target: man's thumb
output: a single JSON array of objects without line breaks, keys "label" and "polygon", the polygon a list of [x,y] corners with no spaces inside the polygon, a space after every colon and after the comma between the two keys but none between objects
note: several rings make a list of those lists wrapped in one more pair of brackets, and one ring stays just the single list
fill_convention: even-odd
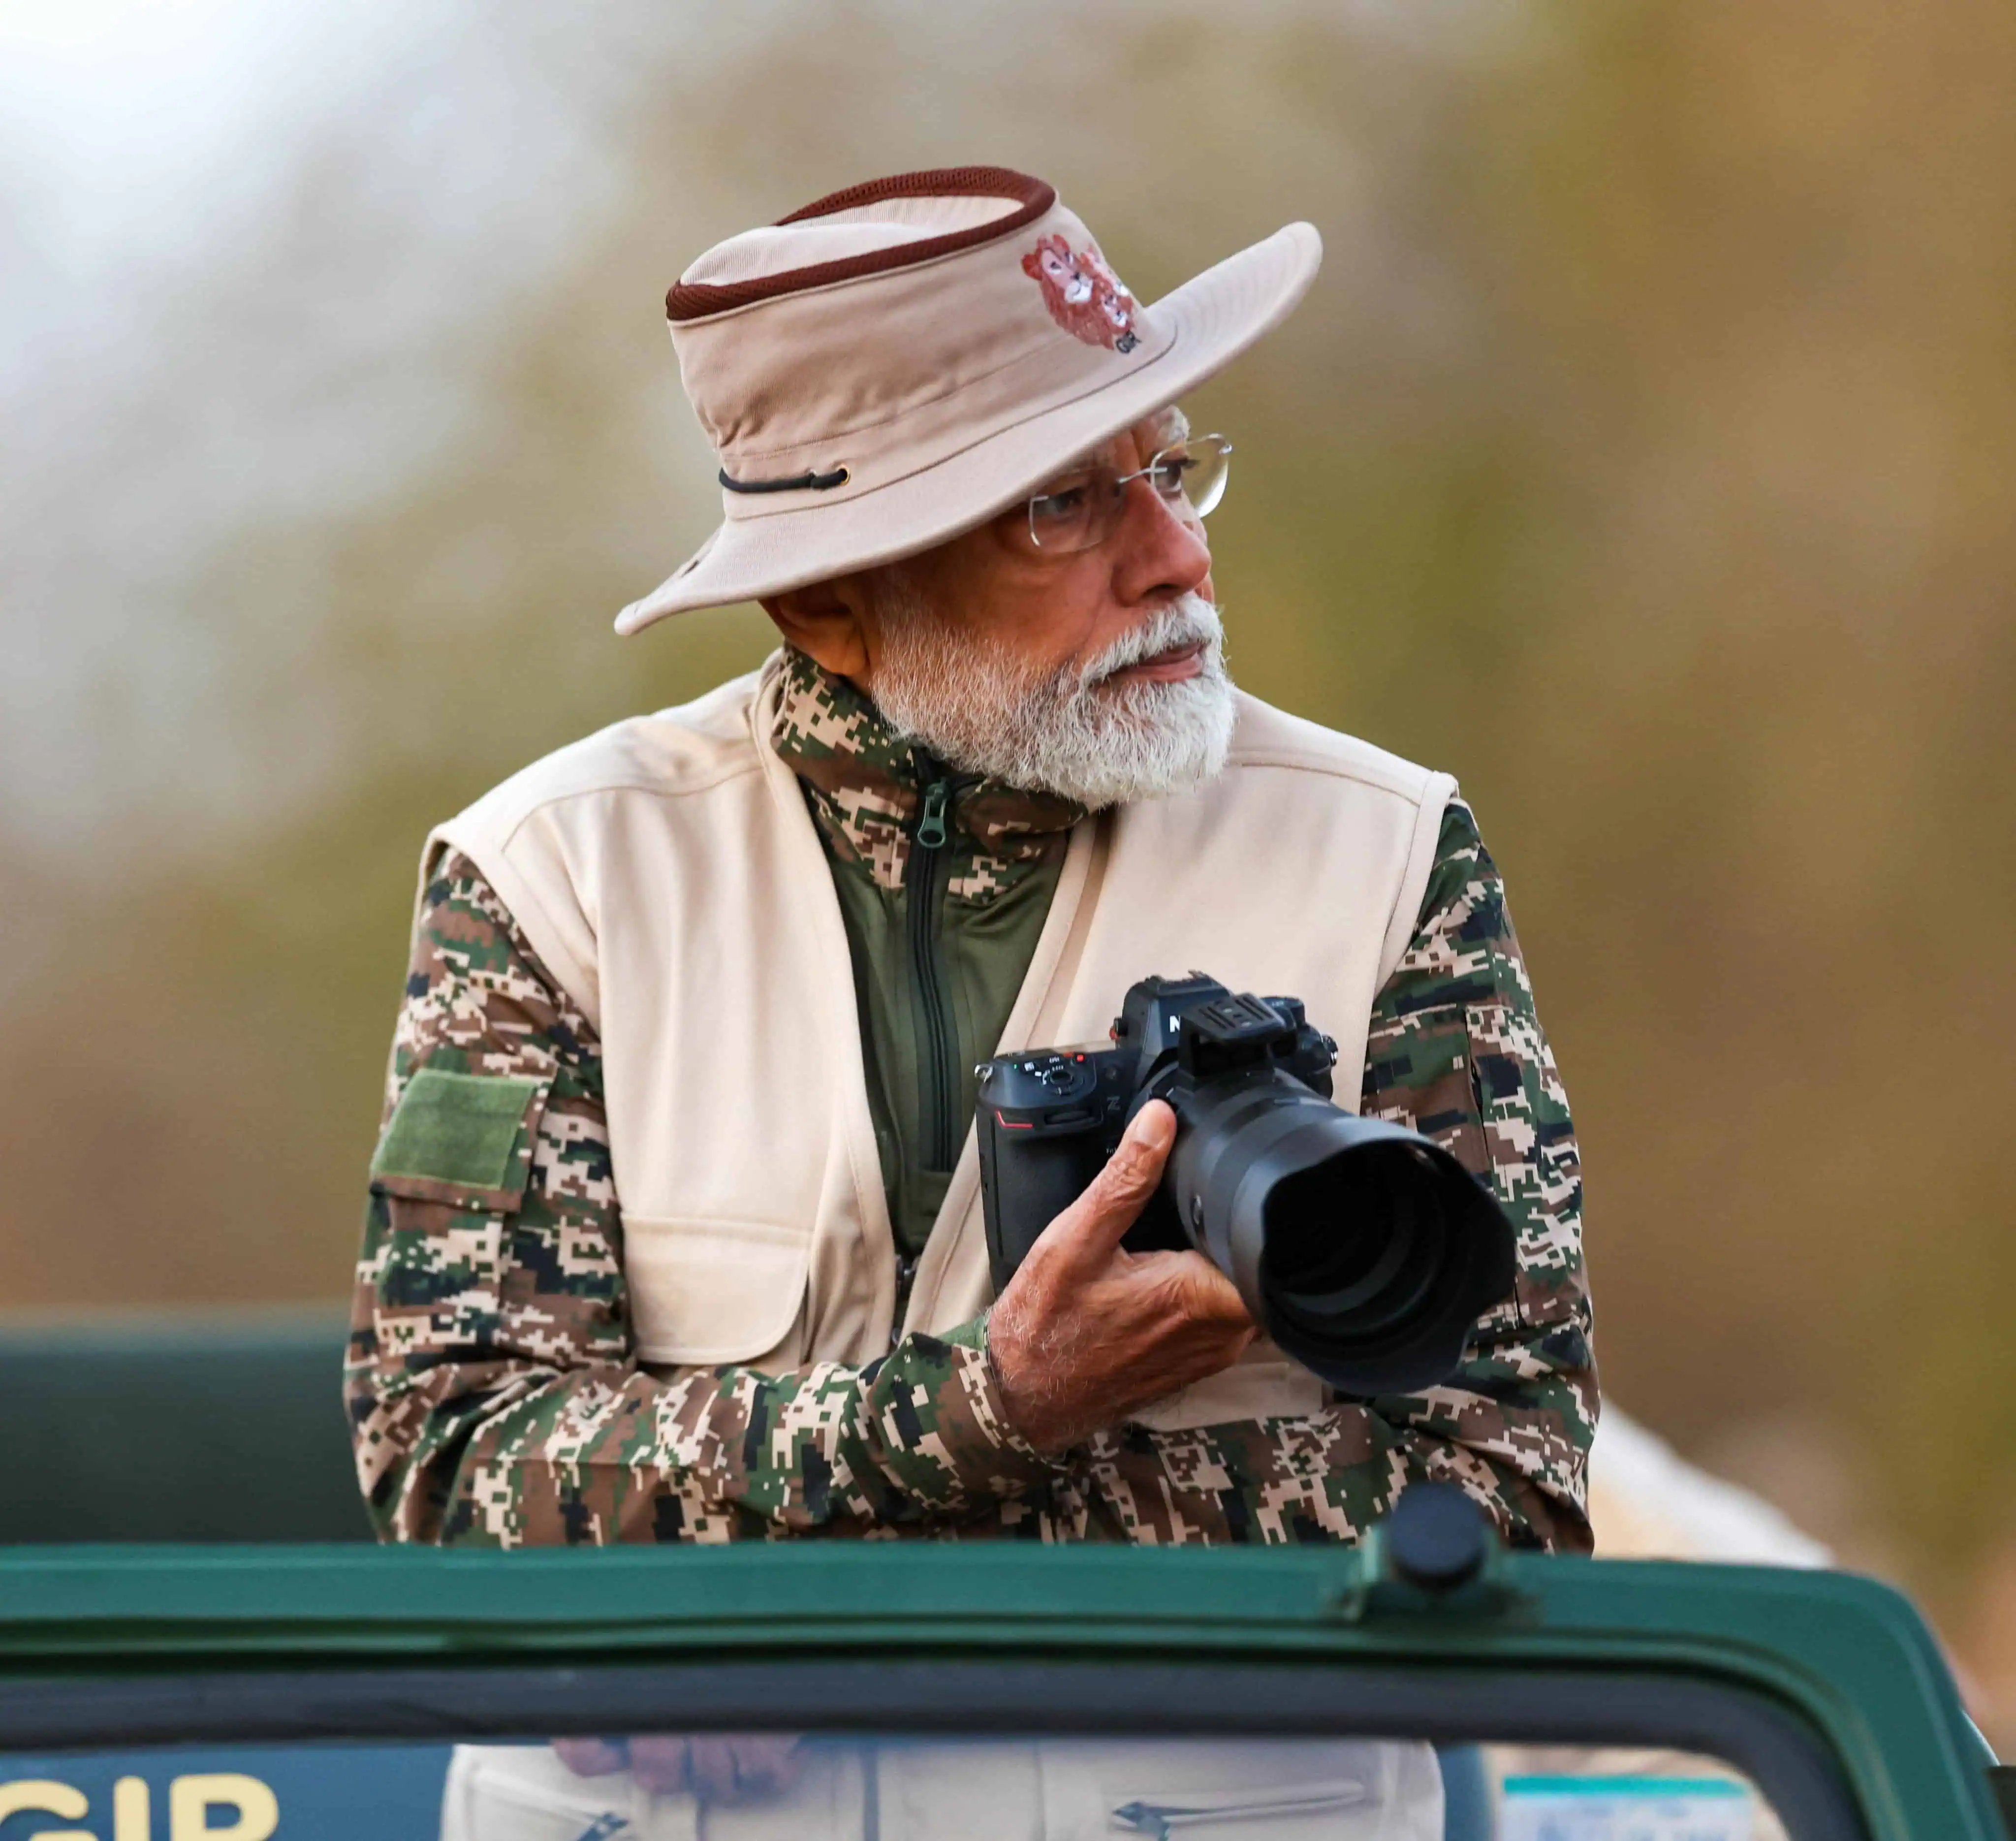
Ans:
[{"label": "man's thumb", "polygon": [[1118,1245],[1154,1194],[1160,1182],[1177,1128],[1174,1112],[1165,1101],[1150,1101],[1130,1122],[1116,1151],[1075,1205],[1082,1211],[1084,1240],[1090,1247],[1109,1251]]}]

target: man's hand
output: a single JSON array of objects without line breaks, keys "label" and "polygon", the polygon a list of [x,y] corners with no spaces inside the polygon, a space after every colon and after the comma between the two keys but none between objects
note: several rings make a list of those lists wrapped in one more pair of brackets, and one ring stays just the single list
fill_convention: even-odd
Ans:
[{"label": "man's hand", "polygon": [[800,1770],[794,1738],[768,1734],[637,1735],[625,1740],[593,1738],[555,1739],[553,1746],[563,1764],[578,1775],[596,1778],[628,1768],[636,1784],[650,1792],[661,1794],[691,1793],[704,1805],[751,1801],[792,1786]]},{"label": "man's hand", "polygon": [[988,1324],[989,1353],[1011,1425],[1039,1450],[1059,1451],[1121,1418],[1128,1410],[1223,1368],[1237,1359],[1257,1332],[1233,1284],[1196,1251],[1129,1253],[1119,1243],[1156,1190],[1175,1134],[1175,1114],[1165,1103],[1155,1100],[1142,1108],[1111,1159],[1082,1196],[1046,1227],[992,1309]]}]

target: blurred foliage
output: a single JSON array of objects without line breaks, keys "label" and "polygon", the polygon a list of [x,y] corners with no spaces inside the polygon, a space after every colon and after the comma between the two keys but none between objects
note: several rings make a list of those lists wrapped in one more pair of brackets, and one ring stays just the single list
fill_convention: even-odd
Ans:
[{"label": "blurred foliage", "polygon": [[[229,723],[252,772],[312,744],[337,762],[316,799],[224,848],[177,853],[140,838],[56,870],[23,848],[1,1097],[11,1147],[0,1217],[11,1302],[323,1298],[345,1285],[422,834],[512,767],[623,713],[686,697],[761,657],[769,629],[749,609],[690,617],[618,644],[607,621],[697,543],[715,514],[709,463],[679,395],[656,304],[675,272],[712,240],[872,173],[988,158],[1053,178],[1138,292],[1151,296],[1291,215],[1316,222],[1330,250],[1318,290],[1288,326],[1197,400],[1239,443],[1238,477],[1213,532],[1238,676],[1260,694],[1459,774],[1503,868],[1582,1133],[1606,1384],[1697,1455],[1773,1417],[1845,1450],[1856,1483],[1825,1533],[1957,1604],[1958,1569],[2016,1526],[2016,1402],[2004,1318],[2016,1254],[2000,1173],[2015,1091],[2016,939],[2007,813],[2013,758],[2016,281],[2016,13],[1991,0],[1907,9],[1692,0],[1686,5],[1026,9],[1017,33],[954,9],[840,4],[706,34],[690,14],[637,45],[645,101],[598,121],[618,196],[585,218],[545,280],[488,322],[481,273],[461,278],[481,333],[470,428],[378,498],[249,530],[207,557],[189,602],[225,674],[202,720]],[[316,233],[319,168],[275,248]]]}]

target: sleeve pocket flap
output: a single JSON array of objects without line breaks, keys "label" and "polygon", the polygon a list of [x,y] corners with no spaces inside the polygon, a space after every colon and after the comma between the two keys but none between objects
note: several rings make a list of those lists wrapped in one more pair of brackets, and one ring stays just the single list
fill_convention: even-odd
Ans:
[{"label": "sleeve pocket flap", "polygon": [[639,1354],[647,1361],[696,1366],[740,1364],[781,1369],[796,1365],[796,1349],[783,1347],[800,1317],[806,1292],[811,1237],[810,1230],[774,1223],[724,1220],[654,1219],[625,1215],[624,1259]]},{"label": "sleeve pocket flap", "polygon": [[534,1141],[549,1092],[549,1083],[535,1079],[462,1074],[430,1067],[419,1069],[409,1081],[380,1141],[371,1168],[372,1187],[381,1194],[483,1211],[515,1209],[522,1202],[531,1169]]}]

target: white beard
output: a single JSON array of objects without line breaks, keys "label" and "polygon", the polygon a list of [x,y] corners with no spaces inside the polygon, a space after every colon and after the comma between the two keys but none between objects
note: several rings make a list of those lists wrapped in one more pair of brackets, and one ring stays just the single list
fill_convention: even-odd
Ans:
[{"label": "white beard", "polygon": [[[904,737],[920,743],[958,771],[987,776],[1017,789],[1055,793],[1093,809],[1180,791],[1215,777],[1226,758],[1236,715],[1232,683],[1224,665],[1222,625],[1214,605],[1193,593],[1183,594],[1088,661],[1040,672],[1005,645],[977,642],[938,616],[898,567],[882,571],[875,602],[884,639],[872,693],[884,718]],[[1118,670],[1178,647],[1203,643],[1197,676],[1176,682],[1108,682]]]}]

